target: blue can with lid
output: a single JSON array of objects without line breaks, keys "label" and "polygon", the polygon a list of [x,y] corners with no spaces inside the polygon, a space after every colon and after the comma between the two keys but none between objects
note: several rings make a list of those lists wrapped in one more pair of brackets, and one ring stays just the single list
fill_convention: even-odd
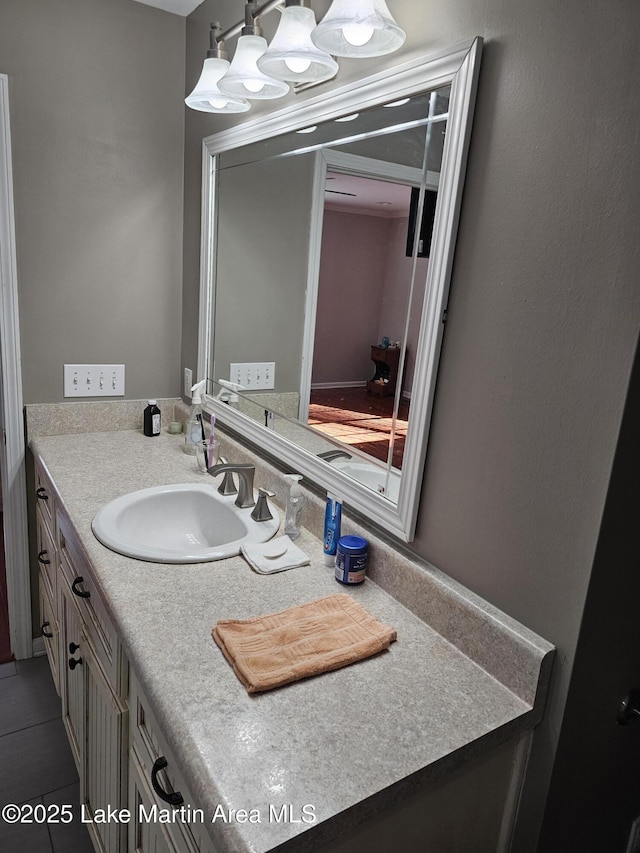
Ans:
[{"label": "blue can with lid", "polygon": [[347,535],[340,538],[337,543],[335,567],[335,576],[337,581],[346,585],[355,585],[364,582],[368,558],[368,542],[363,537]]}]

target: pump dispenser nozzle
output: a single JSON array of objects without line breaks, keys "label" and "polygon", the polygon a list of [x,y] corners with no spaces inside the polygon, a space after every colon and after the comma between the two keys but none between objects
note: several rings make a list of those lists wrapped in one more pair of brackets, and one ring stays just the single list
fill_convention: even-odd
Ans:
[{"label": "pump dispenser nozzle", "polygon": [[190,414],[185,433],[185,437],[184,452],[190,455],[196,455],[198,449],[206,439],[201,407],[202,399],[201,394],[206,384],[206,378],[193,385],[191,389],[192,393],[191,406]]},{"label": "pump dispenser nozzle", "polygon": [[201,404],[202,400],[202,396],[201,396],[206,385],[206,378],[193,385],[191,389],[192,395],[192,405]]}]

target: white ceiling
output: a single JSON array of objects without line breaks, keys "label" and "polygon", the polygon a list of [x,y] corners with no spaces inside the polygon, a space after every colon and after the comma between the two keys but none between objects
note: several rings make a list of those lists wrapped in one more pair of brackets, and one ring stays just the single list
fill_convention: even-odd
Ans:
[{"label": "white ceiling", "polygon": [[203,0],[135,0],[135,1],[167,11],[176,14],[183,16],[189,15],[196,7],[200,5]]},{"label": "white ceiling", "polygon": [[331,209],[371,215],[388,218],[404,217],[409,215],[411,187],[407,185],[354,175],[328,171],[325,192],[325,206]]}]

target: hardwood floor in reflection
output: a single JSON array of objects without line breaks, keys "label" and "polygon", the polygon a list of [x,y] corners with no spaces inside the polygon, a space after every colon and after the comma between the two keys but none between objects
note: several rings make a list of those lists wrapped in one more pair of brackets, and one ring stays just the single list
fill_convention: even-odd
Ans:
[{"label": "hardwood floor in reflection", "polygon": [[[362,451],[373,457],[386,462],[388,457],[390,436],[393,424],[393,398],[368,395],[365,387],[350,388],[316,389],[311,391],[309,411],[309,425],[323,432],[328,436]],[[393,466],[398,468],[402,467],[409,412],[409,402],[401,399],[396,425],[393,452]]]}]

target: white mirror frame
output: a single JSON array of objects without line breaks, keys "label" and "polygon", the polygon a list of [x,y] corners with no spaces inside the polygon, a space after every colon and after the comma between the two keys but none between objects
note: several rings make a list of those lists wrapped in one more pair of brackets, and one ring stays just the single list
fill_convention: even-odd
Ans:
[{"label": "white mirror frame", "polygon": [[439,189],[412,390],[411,409],[398,502],[393,503],[272,430],[211,397],[206,397],[204,408],[241,437],[331,493],[391,535],[409,543],[415,531],[453,260],[483,42],[479,38],[433,56],[423,56],[304,102],[243,123],[203,139],[200,310],[198,342],[198,380],[210,377],[213,311],[215,306],[215,236],[216,230],[215,157],[223,152],[352,113],[450,84],[451,91]]}]

